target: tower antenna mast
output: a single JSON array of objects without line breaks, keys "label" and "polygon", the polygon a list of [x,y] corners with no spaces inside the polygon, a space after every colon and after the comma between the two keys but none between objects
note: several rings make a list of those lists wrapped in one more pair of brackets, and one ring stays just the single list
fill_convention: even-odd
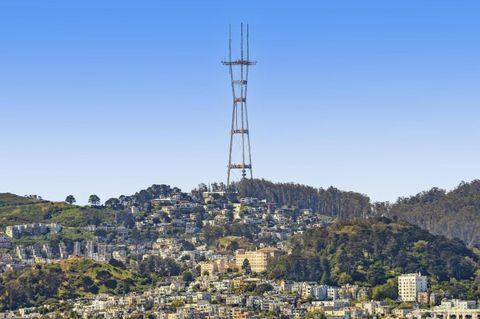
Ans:
[{"label": "tower antenna mast", "polygon": [[[243,22],[240,29],[240,57],[236,59],[232,59],[232,38],[231,25],[229,28],[229,56],[227,61],[222,61],[222,64],[229,67],[230,78],[232,91],[233,103],[228,163],[227,169],[227,186],[229,186],[231,181],[231,177],[232,170],[241,170],[242,178],[247,178],[247,170],[250,178],[253,178],[251,150],[247,103],[247,86],[248,82],[249,66],[255,65],[256,61],[249,60],[249,27],[247,23],[245,33]],[[237,141],[240,145],[240,151],[238,155],[233,147]]]}]

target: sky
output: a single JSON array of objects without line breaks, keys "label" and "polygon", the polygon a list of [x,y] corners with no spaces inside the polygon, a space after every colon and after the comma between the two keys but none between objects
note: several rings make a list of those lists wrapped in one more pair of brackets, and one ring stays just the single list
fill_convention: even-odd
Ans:
[{"label": "sky", "polygon": [[102,200],[123,194],[132,194],[153,184],[171,184],[188,191],[202,182],[225,181],[232,101],[228,70],[219,62],[228,55],[228,27],[231,23],[235,38],[241,22],[250,24],[250,56],[259,63],[250,70],[248,102],[254,176],[278,182],[294,182],[320,187],[334,186],[367,194],[374,200],[394,201],[397,197],[411,195],[434,186],[451,189],[460,183],[480,177],[480,132],[480,43],[479,0],[433,0],[295,1],[161,0],[76,0],[68,1],[0,0],[0,192],[40,195],[51,200],[63,200],[69,193],[85,204],[90,194],[98,194]]}]

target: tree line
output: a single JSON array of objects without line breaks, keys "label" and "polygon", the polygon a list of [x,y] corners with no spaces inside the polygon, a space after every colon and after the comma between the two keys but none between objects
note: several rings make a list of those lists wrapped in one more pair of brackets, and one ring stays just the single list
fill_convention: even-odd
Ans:
[{"label": "tree line", "polygon": [[360,193],[340,190],[334,187],[330,187],[326,189],[291,183],[275,183],[261,179],[245,179],[235,184],[235,186],[241,197],[255,197],[283,205],[296,207],[302,209],[310,209],[314,212],[340,218],[365,218],[385,216],[396,219],[403,220],[426,229],[435,234],[443,235],[449,238],[459,238],[470,246],[480,247],[480,179],[467,183],[463,182],[456,188],[449,192],[435,187],[429,190],[410,197],[401,197],[395,203],[383,202],[372,202],[368,196]]},{"label": "tree line", "polygon": [[343,218],[347,218],[366,217],[372,215],[372,205],[369,197],[360,193],[348,191],[342,191],[334,187],[330,187],[326,189],[308,186],[292,183],[275,183],[261,179],[243,179],[235,185],[240,197],[255,197],[269,201],[280,205],[284,205],[301,209],[309,209],[315,212],[326,215]]}]

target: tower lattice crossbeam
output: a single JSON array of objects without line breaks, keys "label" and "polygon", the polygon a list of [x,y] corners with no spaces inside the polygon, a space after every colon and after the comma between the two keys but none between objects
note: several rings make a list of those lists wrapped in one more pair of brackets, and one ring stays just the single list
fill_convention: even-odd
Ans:
[{"label": "tower lattice crossbeam", "polygon": [[[247,23],[244,35],[244,26],[242,22],[240,33],[240,57],[237,59],[232,59],[232,45],[231,26],[229,30],[229,57],[227,61],[222,61],[222,64],[229,67],[233,101],[232,120],[231,124],[229,152],[227,179],[227,186],[231,183],[231,170],[241,170],[242,178],[246,178],[248,170],[250,178],[253,178],[250,139],[250,133],[248,120],[247,97],[247,90],[249,66],[255,65],[256,61],[249,60],[249,28]],[[240,140],[241,149],[240,152],[240,163],[234,163],[232,156],[234,152],[233,148],[234,140],[237,135]]]}]

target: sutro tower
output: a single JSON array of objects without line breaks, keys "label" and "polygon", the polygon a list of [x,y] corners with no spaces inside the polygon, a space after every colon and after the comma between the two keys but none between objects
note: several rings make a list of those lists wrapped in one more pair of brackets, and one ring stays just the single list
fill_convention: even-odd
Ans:
[{"label": "sutro tower", "polygon": [[[233,103],[232,118],[230,136],[229,154],[227,180],[227,187],[230,183],[231,175],[231,171],[236,169],[241,170],[242,178],[247,177],[247,169],[251,178],[253,178],[249,130],[247,104],[247,90],[249,66],[256,64],[256,61],[249,61],[249,28],[247,23],[246,28],[246,34],[244,34],[244,27],[242,22],[240,32],[240,57],[236,59],[232,59],[232,46],[231,25],[229,29],[229,57],[227,61],[222,61],[222,64],[228,66],[230,75],[233,99]],[[233,147],[238,143],[240,147],[240,155]]]}]

